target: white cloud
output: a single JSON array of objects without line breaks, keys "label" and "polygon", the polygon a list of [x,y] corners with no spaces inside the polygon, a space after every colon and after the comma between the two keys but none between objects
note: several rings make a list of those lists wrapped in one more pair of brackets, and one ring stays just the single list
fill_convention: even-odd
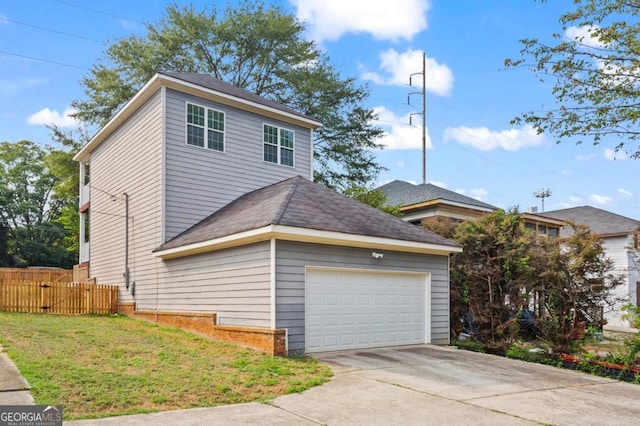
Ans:
[{"label": "white cloud", "polygon": [[[414,149],[422,149],[422,128],[417,126],[409,126],[409,115],[399,116],[382,106],[374,108],[374,112],[378,115],[378,119],[377,124],[384,127],[386,130],[385,135],[380,139],[380,143],[384,144],[386,149],[391,150]],[[427,149],[431,149],[432,147],[427,128],[426,141],[426,145]]]},{"label": "white cloud", "polygon": [[123,18],[120,22],[122,27],[123,28],[127,30],[144,30],[145,28],[144,24],[124,19]]},{"label": "white cloud", "polygon": [[1,13],[0,14],[0,24],[9,24],[7,16]]},{"label": "white cloud", "polygon": [[297,9],[297,18],[306,22],[312,39],[321,42],[325,40],[334,41],[348,33],[358,34],[367,33],[379,40],[387,40],[396,41],[401,38],[409,41],[417,34],[427,29],[427,13],[431,6],[431,0],[404,0],[401,5],[394,5],[385,0],[289,0]]},{"label": "white cloud", "polygon": [[570,203],[572,203],[574,205],[581,203],[582,201],[581,197],[575,196],[570,196],[569,199]]},{"label": "white cloud", "polygon": [[527,125],[520,129],[511,129],[499,131],[491,130],[486,127],[478,127],[474,128],[463,126],[455,128],[447,127],[444,132],[444,142],[452,140],[464,145],[468,145],[483,151],[493,150],[499,148],[509,151],[514,151],[523,148],[541,146],[545,141],[544,136],[536,132],[531,125]]},{"label": "white cloud", "polygon": [[454,191],[460,194],[465,195],[480,201],[486,201],[486,199],[489,193],[485,189],[479,188],[467,190],[461,189],[457,189]]},{"label": "white cloud", "polygon": [[396,162],[396,166],[397,168],[402,170],[406,168],[406,165],[404,161],[401,160]]},{"label": "white cloud", "polygon": [[[382,85],[389,85],[408,86],[410,75],[422,71],[422,66],[423,52],[419,50],[408,50],[402,53],[397,52],[393,48],[380,52],[379,56],[381,61],[379,68],[383,73],[367,72],[363,73],[363,79],[372,81],[377,84]],[[439,64],[434,58],[426,57],[426,90],[441,96],[449,96],[453,87],[454,79],[453,73],[450,68],[443,64]],[[422,85],[421,76],[419,75],[413,78],[412,82],[414,87],[421,89]]]},{"label": "white cloud", "polygon": [[625,189],[619,188],[617,191],[618,193],[627,198],[629,198],[633,197],[633,193],[630,191]]},{"label": "white cloud", "polygon": [[80,123],[70,115],[76,112],[72,109],[67,109],[61,115],[58,111],[45,108],[30,116],[27,121],[30,125],[55,125],[62,128],[76,126]]},{"label": "white cloud", "polygon": [[612,202],[612,199],[606,196],[595,194],[593,194],[588,197],[591,202],[602,205],[608,204]]},{"label": "white cloud", "polygon": [[604,151],[604,155],[605,159],[612,161],[615,160],[625,160],[627,157],[626,153],[622,151],[616,151],[612,149],[608,148],[607,147]]},{"label": "white cloud", "polygon": [[25,79],[13,80],[6,80],[4,79],[0,80],[0,91],[17,91],[34,87],[40,86],[48,82],[50,80],[43,78],[23,78]]},{"label": "white cloud", "polygon": [[447,188],[447,185],[445,183],[437,181],[429,181],[428,183],[432,184],[433,185],[437,186],[441,188]]},{"label": "white cloud", "polygon": [[580,154],[576,156],[576,160],[579,161],[589,161],[594,160],[598,158],[597,154]]},{"label": "white cloud", "polygon": [[570,176],[572,175],[572,171],[571,170],[564,169],[560,171],[563,176]]},{"label": "white cloud", "polygon": [[586,25],[581,27],[571,26],[565,30],[565,35],[569,40],[574,41],[587,47],[594,48],[601,48],[605,46],[598,38],[593,35],[593,31],[597,31],[601,28],[598,26],[594,26]]}]

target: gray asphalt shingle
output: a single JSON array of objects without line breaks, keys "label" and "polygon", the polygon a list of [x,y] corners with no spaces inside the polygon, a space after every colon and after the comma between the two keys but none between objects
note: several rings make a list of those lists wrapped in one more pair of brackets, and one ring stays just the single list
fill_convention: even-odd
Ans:
[{"label": "gray asphalt shingle", "polygon": [[494,210],[498,208],[489,204],[461,194],[437,186],[432,184],[423,184],[415,185],[411,183],[399,180],[395,180],[386,184],[376,188],[384,193],[387,199],[387,204],[405,206],[426,202],[439,199]]},{"label": "gray asphalt shingle", "polygon": [[581,206],[541,213],[541,215],[556,219],[567,221],[571,221],[588,226],[596,234],[601,235],[630,233],[640,228],[640,221],[626,217],[601,209],[590,206]]},{"label": "gray asphalt shingle", "polygon": [[263,97],[256,94],[223,81],[210,75],[194,73],[170,72],[159,72],[159,74],[165,75],[212,90],[239,98],[295,115],[301,117],[315,121],[315,118],[305,115],[293,109],[281,104]]},{"label": "gray asphalt shingle", "polygon": [[364,236],[377,237],[455,247],[459,247],[456,243],[369,206],[344,196],[330,189],[301,177],[297,176],[246,194],[237,199],[159,247],[157,251],[176,248],[256,229],[270,225],[279,225]]}]

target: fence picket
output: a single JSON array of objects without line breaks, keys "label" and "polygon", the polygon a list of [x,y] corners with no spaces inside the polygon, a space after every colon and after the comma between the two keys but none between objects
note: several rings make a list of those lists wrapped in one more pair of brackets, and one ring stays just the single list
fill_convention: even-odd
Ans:
[{"label": "fence picket", "polygon": [[75,314],[86,314],[90,313],[103,314],[111,314],[116,312],[118,291],[118,285],[103,285],[68,282],[40,281],[10,280],[5,279],[0,282],[0,311],[40,313]]}]

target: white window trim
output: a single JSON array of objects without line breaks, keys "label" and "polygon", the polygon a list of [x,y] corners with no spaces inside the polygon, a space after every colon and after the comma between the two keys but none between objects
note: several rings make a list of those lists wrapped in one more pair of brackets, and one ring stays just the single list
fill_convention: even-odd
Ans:
[{"label": "white window trim", "polygon": [[[218,152],[222,153],[226,152],[227,143],[226,136],[227,123],[226,125],[227,114],[225,111],[209,107],[194,102],[186,101],[184,110],[185,118],[185,144],[189,147],[206,150],[212,152]],[[188,143],[188,126],[190,125],[198,127],[202,127],[201,126],[188,122],[188,106],[191,105],[204,108],[204,145],[202,147]],[[224,130],[210,129],[208,126],[208,111],[214,111],[223,114],[223,126]],[[221,150],[213,149],[208,147],[208,130],[213,130],[211,131],[222,133],[223,137],[223,149]]]},{"label": "white window trim", "polygon": [[[286,167],[295,168],[296,160],[295,162],[296,144],[296,140],[295,131],[289,128],[282,127],[271,123],[262,122],[262,146],[262,160],[264,163],[282,166]],[[277,145],[265,142],[264,139],[265,126],[269,126],[277,129],[278,133],[278,141]],[[277,147],[277,163],[272,162],[264,160],[264,146],[265,144]],[[283,147],[281,143],[280,135],[282,130],[291,132],[293,136],[293,148]],[[281,154],[281,149],[292,150],[293,165],[284,164],[282,163]]]}]

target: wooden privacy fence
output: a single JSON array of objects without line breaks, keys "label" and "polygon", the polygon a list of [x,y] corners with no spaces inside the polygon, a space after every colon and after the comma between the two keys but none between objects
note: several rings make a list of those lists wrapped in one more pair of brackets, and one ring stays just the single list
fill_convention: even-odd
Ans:
[{"label": "wooden privacy fence", "polygon": [[5,280],[0,282],[0,311],[36,313],[81,314],[116,314],[118,295],[118,285],[100,285],[87,283],[65,282],[47,282],[21,281],[17,280],[11,281]]},{"label": "wooden privacy fence", "polygon": [[0,283],[6,281],[31,281],[54,282],[69,282],[73,281],[73,270],[60,269],[20,268],[0,268]]}]

